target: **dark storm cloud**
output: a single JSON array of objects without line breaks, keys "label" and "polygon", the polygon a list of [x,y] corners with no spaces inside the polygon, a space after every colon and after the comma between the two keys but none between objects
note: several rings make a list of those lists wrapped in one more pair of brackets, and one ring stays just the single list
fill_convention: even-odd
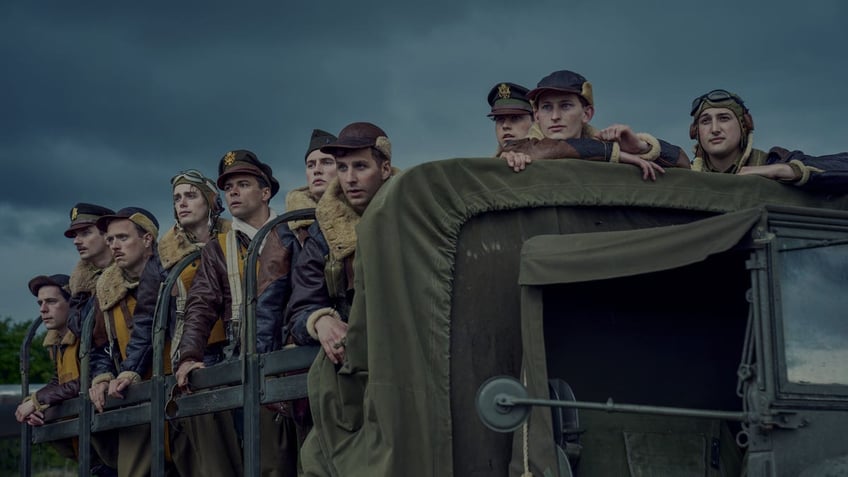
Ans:
[{"label": "dark storm cloud", "polygon": [[117,208],[136,204],[152,210],[164,228],[173,224],[168,179],[179,170],[195,167],[214,177],[219,158],[229,149],[250,148],[273,167],[283,189],[271,205],[281,211],[286,190],[303,184],[303,154],[312,127],[336,132],[351,121],[366,120],[382,125],[392,139],[396,165],[406,168],[422,162],[451,157],[487,156],[495,152],[485,95],[496,82],[511,81],[530,87],[553,70],[567,68],[583,73],[595,85],[596,127],[622,121],[690,149],[688,107],[693,97],[717,86],[737,91],[747,100],[756,121],[756,146],[780,144],[821,154],[848,149],[841,80],[848,72],[841,50],[848,41],[843,24],[848,8],[836,0],[816,2],[814,9],[794,2],[622,2],[542,0],[520,8],[513,2],[392,2],[369,0],[353,2],[265,2],[248,6],[234,2],[188,2],[121,4],[106,2],[6,2],[0,6],[0,51],[6,73],[0,76],[0,160],[6,180],[0,194],[0,259],[9,272],[0,279],[0,316],[32,311],[20,285],[50,266],[69,271],[77,256],[61,233],[67,225],[67,210],[79,200]]}]

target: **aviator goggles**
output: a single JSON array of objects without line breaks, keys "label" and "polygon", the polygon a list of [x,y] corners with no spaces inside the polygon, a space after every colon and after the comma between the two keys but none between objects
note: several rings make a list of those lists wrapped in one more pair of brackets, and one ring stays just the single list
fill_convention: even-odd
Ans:
[{"label": "aviator goggles", "polygon": [[690,112],[690,116],[693,116],[701,106],[704,101],[717,102],[732,100],[738,104],[747,112],[744,102],[738,95],[721,89],[716,89],[697,97],[693,100]]},{"label": "aviator goggles", "polygon": [[210,179],[206,177],[200,172],[194,169],[188,169],[190,170],[181,171],[171,179],[170,184],[174,186],[176,182],[181,180],[193,184],[203,186],[213,191],[217,191],[215,183]]}]

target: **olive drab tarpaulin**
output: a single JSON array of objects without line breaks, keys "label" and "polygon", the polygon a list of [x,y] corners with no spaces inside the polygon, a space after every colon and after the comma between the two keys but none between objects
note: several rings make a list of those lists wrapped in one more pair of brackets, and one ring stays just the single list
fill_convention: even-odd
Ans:
[{"label": "olive drab tarpaulin", "polygon": [[[459,476],[456,465],[467,456],[453,454],[476,439],[463,424],[464,437],[456,443],[454,425],[475,411],[452,413],[451,396],[460,383],[451,381],[451,356],[460,350],[451,348],[453,293],[457,260],[466,251],[457,249],[466,222],[500,217],[504,212],[530,208],[555,211],[554,233],[592,232],[597,223],[583,218],[580,226],[569,223],[572,212],[587,211],[617,212],[622,206],[631,207],[623,214],[607,214],[626,219],[636,209],[656,215],[665,210],[692,212],[688,219],[646,221],[642,227],[668,225],[751,208],[767,203],[845,209],[848,199],[817,197],[764,178],[699,173],[672,169],[655,182],[642,182],[638,169],[625,165],[569,160],[533,162],[524,172],[515,173],[501,161],[489,158],[444,160],[419,165],[391,179],[371,202],[357,230],[359,239],[355,263],[355,296],[350,316],[345,363],[337,369],[321,352],[309,372],[309,393],[315,424],[302,452],[305,474],[313,476]],[[514,294],[495,289],[498,295],[487,300],[517,311],[521,296],[518,284],[518,243],[514,249],[514,274],[500,278],[514,283]],[[552,229],[552,225],[528,224],[527,231]],[[506,465],[492,469],[487,475],[507,475]],[[493,434],[477,422],[471,431]],[[505,316],[518,327],[520,316]],[[476,292],[489,291],[485,283]],[[453,362],[454,373],[463,365]]]}]

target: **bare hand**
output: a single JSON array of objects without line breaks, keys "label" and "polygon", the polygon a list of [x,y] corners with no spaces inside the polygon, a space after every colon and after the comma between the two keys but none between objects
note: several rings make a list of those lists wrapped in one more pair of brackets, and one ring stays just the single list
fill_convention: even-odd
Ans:
[{"label": "bare hand", "polygon": [[95,407],[98,412],[103,412],[105,406],[106,396],[109,386],[109,382],[105,381],[96,384],[92,386],[89,390],[89,395],[91,400]]},{"label": "bare hand", "polygon": [[31,414],[35,412],[35,403],[31,400],[29,400],[20,404],[17,408],[15,414],[16,420],[21,423],[25,421]]},{"label": "bare hand", "polygon": [[800,179],[795,170],[787,164],[780,163],[782,164],[774,164],[758,166],[748,166],[742,167],[738,173],[738,175],[756,175],[776,180],[793,181]]},{"label": "bare hand", "polygon": [[181,363],[175,375],[177,384],[181,391],[187,394],[191,394],[191,390],[188,385],[189,383],[189,375],[194,369],[205,368],[204,362],[189,360]]},{"label": "bare hand", "polygon": [[41,411],[36,411],[25,418],[28,425],[35,426],[40,426],[44,424],[44,415]]},{"label": "bare hand", "polygon": [[532,161],[531,157],[525,153],[519,152],[506,151],[500,154],[500,158],[506,160],[508,166],[512,168],[515,172],[519,172],[525,169]]},{"label": "bare hand", "polygon": [[342,362],[344,357],[348,324],[340,320],[328,315],[324,315],[315,321],[315,329],[325,353],[334,364],[338,364]]},{"label": "bare hand", "polygon": [[637,166],[642,170],[642,179],[656,181],[656,173],[664,174],[665,170],[659,165],[653,162],[642,159],[636,155],[620,151],[620,162]]},{"label": "bare hand", "polygon": [[133,381],[129,378],[121,378],[119,377],[109,382],[108,395],[114,398],[124,399],[124,395],[122,393]]},{"label": "bare hand", "polygon": [[621,152],[625,152],[637,155],[641,154],[649,150],[651,146],[646,141],[639,139],[628,125],[614,124],[596,133],[595,138],[603,141],[612,142],[618,142],[620,147]]}]

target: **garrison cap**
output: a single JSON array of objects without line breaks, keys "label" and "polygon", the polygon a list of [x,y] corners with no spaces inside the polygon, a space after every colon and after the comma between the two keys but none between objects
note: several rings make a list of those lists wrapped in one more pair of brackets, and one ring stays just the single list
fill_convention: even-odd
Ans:
[{"label": "garrison cap", "polygon": [[506,82],[495,85],[489,92],[487,99],[492,111],[486,116],[492,117],[500,115],[515,115],[532,114],[533,110],[527,95],[528,89],[520,85],[513,83]]},{"label": "garrison cap", "polygon": [[540,95],[547,91],[554,91],[577,94],[585,100],[590,105],[594,105],[593,99],[592,86],[582,75],[568,70],[560,70],[552,73],[545,77],[538,83],[536,88],[530,91],[527,95],[530,100],[535,102]]},{"label": "garrison cap", "polygon": [[124,207],[114,214],[104,216],[98,219],[96,225],[102,232],[106,232],[109,224],[115,220],[124,219],[129,220],[151,234],[154,238],[158,238],[158,230],[159,226],[158,222],[153,214],[143,208],[135,207]]},{"label": "garrison cap", "polygon": [[66,300],[70,299],[71,294],[69,284],[70,276],[62,274],[49,275],[51,276],[41,275],[37,276],[30,280],[28,284],[28,288],[33,295],[37,297],[39,289],[45,286],[57,286]]},{"label": "garrison cap", "polygon": [[368,122],[356,122],[350,124],[341,130],[336,141],[320,148],[321,151],[335,156],[337,150],[342,149],[353,150],[367,148],[373,148],[383,153],[388,160],[391,160],[391,144],[385,132],[377,126]]},{"label": "garrison cap", "polygon": [[326,131],[319,129],[313,129],[309,145],[305,155],[305,159],[314,151],[339,139],[334,135]]},{"label": "garrison cap", "polygon": [[76,236],[76,231],[96,224],[96,221],[102,216],[116,213],[111,209],[94,204],[84,203],[77,203],[70,211],[69,215],[71,222],[69,227],[64,233],[65,237],[70,238]]},{"label": "garrison cap", "polygon": [[248,150],[235,150],[227,153],[219,160],[218,171],[217,185],[219,189],[223,190],[227,177],[237,174],[248,174],[253,175],[262,179],[268,184],[271,189],[271,196],[276,195],[279,190],[280,186],[279,182],[273,177],[272,169],[269,165],[262,163],[254,153]]}]

